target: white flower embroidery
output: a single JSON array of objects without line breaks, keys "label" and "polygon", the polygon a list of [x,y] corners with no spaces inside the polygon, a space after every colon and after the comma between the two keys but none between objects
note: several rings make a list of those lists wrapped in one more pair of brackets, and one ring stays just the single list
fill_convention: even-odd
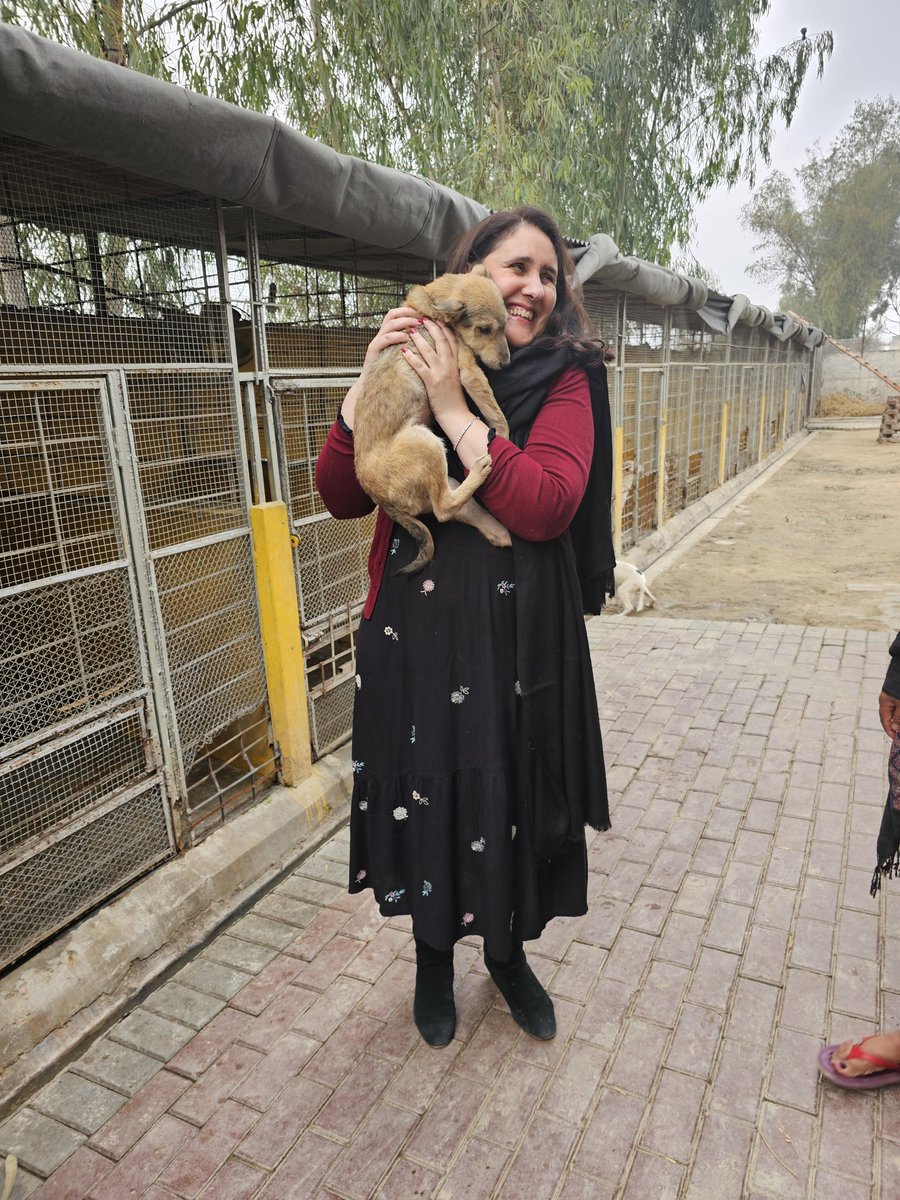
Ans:
[{"label": "white flower embroidery", "polygon": [[352,769],[354,774],[359,774],[364,766],[364,761],[360,760],[352,760]]},{"label": "white flower embroidery", "polygon": [[390,903],[397,903],[405,893],[406,889],[402,888],[388,892],[384,898],[385,902]]},{"label": "white flower embroidery", "polygon": [[426,579],[423,583],[421,594],[428,596],[435,588],[435,582],[431,579]]},{"label": "white flower embroidery", "polygon": [[415,789],[412,793],[412,798],[417,801],[421,805],[427,806],[429,802],[428,798],[419,794]]},{"label": "white flower embroidery", "polygon": [[511,831],[511,840],[515,840],[517,832],[517,826],[512,824]]},{"label": "white flower embroidery", "polygon": [[368,806],[368,800],[359,800],[359,810],[363,812],[367,810]]},{"label": "white flower embroidery", "polygon": [[422,896],[425,897],[429,896],[432,892],[432,885],[430,881],[424,879],[422,886]]},{"label": "white flower embroidery", "polygon": [[391,543],[390,550],[390,554],[394,555],[397,551],[399,549],[400,541],[399,537],[395,537]]},{"label": "white flower embroidery", "polygon": [[411,727],[410,743],[414,744],[416,740],[416,726],[413,724]]},{"label": "white flower embroidery", "polygon": [[502,581],[497,584],[497,592],[503,596],[510,595],[516,584],[503,579]]},{"label": "white flower embroidery", "polygon": [[520,681],[516,679],[515,684],[515,693],[518,697],[522,695]]},{"label": "white flower embroidery", "polygon": [[472,924],[474,920],[474,916],[471,912],[463,913],[461,924],[465,926]]},{"label": "white flower embroidery", "polygon": [[393,640],[398,641],[399,640],[397,632],[389,625],[384,627],[384,631],[385,635],[392,638]]},{"label": "white flower embroidery", "polygon": [[396,820],[401,821],[407,819],[408,815],[408,812],[406,808],[402,806],[398,806],[393,811],[393,815]]},{"label": "white flower embroidery", "polygon": [[460,685],[458,689],[452,692],[450,697],[452,704],[462,704],[466,696],[469,694],[470,688],[467,686]]},{"label": "white flower embroidery", "polygon": [[362,869],[356,873],[356,878],[355,876],[357,882],[360,882],[366,878],[367,874],[366,869]]},{"label": "white flower embroidery", "polygon": [[357,690],[361,690],[362,683],[361,676],[356,673],[355,680]]},{"label": "white flower embroidery", "polygon": [[485,848],[485,841],[484,836],[471,842],[471,849],[476,852],[483,852]]}]

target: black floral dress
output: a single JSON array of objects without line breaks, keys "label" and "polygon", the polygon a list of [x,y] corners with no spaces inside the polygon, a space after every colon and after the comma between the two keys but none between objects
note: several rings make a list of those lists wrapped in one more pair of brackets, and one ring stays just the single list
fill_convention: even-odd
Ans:
[{"label": "black floral dress", "polygon": [[435,947],[447,949],[461,936],[480,934],[495,957],[509,957],[513,943],[537,938],[551,917],[586,913],[587,860],[584,842],[542,862],[533,856],[527,825],[528,757],[516,671],[516,608],[512,550],[492,547],[476,530],[455,522],[441,524],[428,517],[437,550],[431,563],[411,577],[396,572],[417,553],[412,538],[397,525],[372,619],[362,622],[358,637],[353,746],[350,891],[372,888],[383,915],[412,914],[415,936]]}]

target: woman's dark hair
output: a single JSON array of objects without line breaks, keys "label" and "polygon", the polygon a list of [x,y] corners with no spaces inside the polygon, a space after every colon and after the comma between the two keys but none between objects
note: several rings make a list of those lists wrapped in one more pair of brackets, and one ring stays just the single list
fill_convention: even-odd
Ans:
[{"label": "woman's dark hair", "polygon": [[605,344],[597,337],[585,310],[575,283],[575,268],[557,225],[550,215],[536,206],[523,205],[514,209],[501,211],[490,215],[466,232],[450,251],[445,268],[448,272],[462,273],[483,260],[508,235],[524,224],[531,225],[547,236],[555,250],[557,262],[557,299],[544,333],[536,343],[549,349],[568,347],[580,361],[591,363],[606,362],[608,357]]}]

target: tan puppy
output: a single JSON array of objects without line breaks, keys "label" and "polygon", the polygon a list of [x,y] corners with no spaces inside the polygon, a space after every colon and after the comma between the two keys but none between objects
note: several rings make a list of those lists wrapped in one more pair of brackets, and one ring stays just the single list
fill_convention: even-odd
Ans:
[{"label": "tan puppy", "polygon": [[[463,484],[449,479],[444,442],[426,426],[432,419],[424,383],[406,361],[398,345],[383,350],[365,373],[355,411],[354,428],[355,471],[362,487],[391,517],[415,538],[419,554],[401,573],[413,573],[431,561],[434,553],[433,537],[416,515],[432,511],[441,522],[455,518],[476,527],[493,545],[510,545],[508,530],[470,498],[491,471],[490,455],[477,458]],[[459,343],[458,358],[461,384],[487,423],[505,437],[509,427],[476,360],[495,370],[508,364],[510,356],[504,332],[508,313],[500,293],[482,265],[464,274],[445,274],[426,286],[413,286],[404,303],[454,331]]]}]

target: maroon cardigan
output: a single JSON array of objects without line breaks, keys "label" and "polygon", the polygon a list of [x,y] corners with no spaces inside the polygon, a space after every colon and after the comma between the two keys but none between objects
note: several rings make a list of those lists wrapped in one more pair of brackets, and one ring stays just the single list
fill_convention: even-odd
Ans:
[{"label": "maroon cardigan", "polygon": [[[587,374],[578,366],[565,371],[548,394],[533,425],[523,451],[499,435],[493,438],[488,449],[493,463],[491,474],[478,490],[476,498],[516,536],[531,541],[547,541],[566,532],[585,492],[593,451],[593,423]],[[376,507],[355,476],[352,437],[336,421],[330,430],[316,463],[316,486],[330,514],[339,519],[360,518]],[[368,619],[373,611],[385,565],[393,523],[383,510],[379,510],[368,560],[370,586],[363,614]]]}]

